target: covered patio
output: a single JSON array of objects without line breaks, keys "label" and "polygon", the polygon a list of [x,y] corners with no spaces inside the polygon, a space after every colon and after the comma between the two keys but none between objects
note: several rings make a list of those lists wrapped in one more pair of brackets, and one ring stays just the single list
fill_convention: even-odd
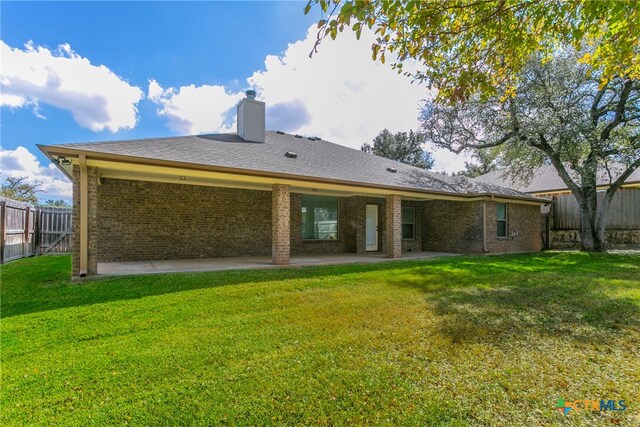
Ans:
[{"label": "covered patio", "polygon": [[374,262],[390,259],[426,258],[443,253],[478,253],[540,250],[540,200],[506,189],[487,188],[316,139],[311,140],[279,132],[268,132],[265,141],[251,144],[237,135],[223,134],[40,147],[73,181],[73,277],[183,271],[209,271],[230,269]]},{"label": "covered patio", "polygon": [[[292,256],[287,266],[280,266],[273,264],[271,256],[210,258],[198,259],[110,262],[98,263],[98,276],[107,277],[113,276],[183,272],[226,271],[226,270],[294,267],[348,264],[375,263],[394,260],[381,253],[368,253],[366,254],[348,254],[301,256]],[[423,259],[450,256],[457,256],[458,254],[439,252],[404,252],[400,260]]]}]

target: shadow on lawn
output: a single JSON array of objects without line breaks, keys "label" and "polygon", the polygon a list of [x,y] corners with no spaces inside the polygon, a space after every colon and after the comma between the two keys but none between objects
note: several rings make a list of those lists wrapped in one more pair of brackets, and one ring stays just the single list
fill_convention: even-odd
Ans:
[{"label": "shadow on lawn", "polygon": [[[478,264],[472,269],[464,269],[465,264],[476,263],[472,258],[457,266],[456,270],[435,272],[425,267],[416,268],[410,277],[394,279],[394,284],[401,287],[409,287],[421,290],[432,304],[437,318],[437,333],[452,343],[483,343],[497,346],[510,342],[525,340],[532,334],[537,334],[571,339],[587,343],[611,343],[627,330],[640,328],[640,307],[629,298],[615,296],[614,288],[640,288],[640,268],[622,263],[610,269],[592,264],[578,262],[570,267],[558,268],[552,264],[543,269],[533,268],[529,265],[524,270],[518,270],[517,265],[501,265],[495,262]],[[505,268],[516,274],[504,274]]]},{"label": "shadow on lawn", "polygon": [[[640,276],[640,267],[636,266],[638,258],[626,255],[603,258],[599,255],[551,253],[499,256],[480,256],[435,258],[424,260],[403,260],[386,263],[364,264],[190,273],[177,273],[121,277],[84,282],[71,283],[69,279],[70,262],[67,258],[57,257],[68,262],[55,262],[55,257],[30,258],[3,266],[3,281],[0,311],[2,318],[63,308],[142,298],[150,296],[215,287],[303,279],[319,279],[325,277],[393,271],[386,280],[393,285],[418,288],[426,292],[434,303],[437,311],[447,321],[442,324],[443,332],[455,340],[478,335],[478,327],[490,333],[509,326],[514,329],[539,326],[561,333],[567,322],[577,319],[610,328],[627,323],[639,317],[637,307],[621,300],[607,297],[598,286],[587,286],[583,283],[555,284],[552,276],[537,284],[522,286],[531,277],[556,274],[566,280],[574,276],[623,280]],[[528,327],[526,316],[537,318]]]},{"label": "shadow on lawn", "polygon": [[[276,269],[259,269],[204,272],[167,273],[147,275],[127,276],[72,282],[69,275],[70,263],[55,266],[49,262],[43,272],[40,261],[51,261],[54,257],[46,257],[50,259],[27,258],[3,266],[3,274],[2,297],[0,301],[0,318],[6,318],[19,315],[65,308],[124,300],[137,299],[152,296],[200,289],[302,279],[313,279],[350,274],[368,273],[393,269],[403,269],[407,266],[416,266],[416,260],[402,260],[384,263],[282,268]],[[445,258],[430,258],[419,262],[441,262]]]}]

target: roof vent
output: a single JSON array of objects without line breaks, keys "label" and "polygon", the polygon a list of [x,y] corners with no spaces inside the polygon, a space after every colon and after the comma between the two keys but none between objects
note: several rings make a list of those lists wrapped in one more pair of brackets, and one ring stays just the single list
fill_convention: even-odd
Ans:
[{"label": "roof vent", "polygon": [[285,132],[277,130],[276,133],[282,135],[286,134],[285,133]]},{"label": "roof vent", "polygon": [[313,137],[308,137],[309,140],[313,141],[316,139]]},{"label": "roof vent", "polygon": [[315,136],[316,141],[317,140],[320,140],[323,139],[317,136]]},{"label": "roof vent", "polygon": [[396,173],[397,171],[397,169],[392,167],[387,167],[387,169],[386,170],[391,173]]},{"label": "roof vent", "polygon": [[285,154],[285,157],[292,158],[294,159],[297,158],[297,154],[294,152],[287,151]]},{"label": "roof vent", "polygon": [[302,135],[297,134],[293,135],[297,138],[302,138]]}]

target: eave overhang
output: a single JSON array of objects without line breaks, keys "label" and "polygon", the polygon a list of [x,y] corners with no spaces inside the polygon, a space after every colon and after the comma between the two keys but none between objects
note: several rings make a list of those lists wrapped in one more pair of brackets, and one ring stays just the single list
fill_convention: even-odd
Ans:
[{"label": "eave overhang", "polygon": [[[531,196],[517,196],[487,193],[464,194],[375,184],[257,170],[223,167],[106,153],[75,149],[70,147],[36,145],[69,179],[73,180],[72,171],[73,165],[77,165],[80,154],[86,156],[87,166],[98,168],[101,177],[108,178],[143,180],[193,185],[204,185],[265,190],[270,190],[272,184],[282,184],[289,185],[293,192],[345,195],[360,195],[383,196],[390,194],[396,194],[408,199],[425,200],[478,201],[484,200],[535,205],[547,204],[552,200]],[[61,155],[71,161],[70,165],[64,166],[59,164],[58,159]]]}]

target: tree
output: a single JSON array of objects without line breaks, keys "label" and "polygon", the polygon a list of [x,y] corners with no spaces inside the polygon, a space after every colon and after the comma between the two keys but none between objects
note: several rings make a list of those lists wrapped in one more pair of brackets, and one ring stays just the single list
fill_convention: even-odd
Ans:
[{"label": "tree", "polygon": [[64,200],[62,199],[52,200],[54,199],[48,199],[48,200],[40,202],[40,206],[53,207],[63,207],[63,208],[67,207],[71,207],[71,205]]},{"label": "tree", "polygon": [[28,182],[28,176],[22,176],[20,177],[7,177],[0,187],[0,196],[6,197],[12,199],[25,202],[30,203],[35,205],[38,201],[36,194],[40,189],[42,183],[38,181]]},{"label": "tree", "polygon": [[[309,0],[305,10],[307,14],[316,4],[320,7],[323,17],[318,23],[318,36],[314,51],[326,36],[336,39],[338,33],[350,27],[359,39],[364,26],[375,30],[377,38],[372,47],[373,59],[385,63],[387,54],[393,54],[398,59],[393,68],[438,89],[438,99],[451,102],[466,99],[478,92],[484,97],[495,94],[495,87],[515,87],[518,74],[535,52],[550,55],[559,44],[578,46],[586,39],[597,42],[595,50],[581,59],[585,63],[604,70],[600,76],[606,83],[621,74],[633,79],[640,79],[640,1],[607,1],[577,0],[572,1],[546,0],[533,1],[529,0],[420,0],[375,0],[371,1],[349,0]],[[403,63],[414,60],[418,62],[420,68],[414,72],[403,71]]]},{"label": "tree", "polygon": [[[602,73],[576,61],[589,52],[567,48],[558,51],[550,60],[541,54],[529,61],[520,78],[514,96],[507,98],[496,95],[485,100],[476,95],[467,101],[446,105],[431,102],[424,105],[422,124],[430,140],[437,146],[447,148],[455,152],[472,149],[500,147],[503,160],[513,178],[526,180],[536,168],[545,163],[551,163],[577,200],[580,208],[582,249],[586,251],[605,251],[604,231],[608,207],[615,193],[640,164],[640,80],[617,76],[602,85]],[[610,178],[610,185],[602,198],[598,200],[596,188],[596,175],[598,170],[608,170],[613,162],[625,164],[625,169]]]},{"label": "tree", "polygon": [[454,176],[464,176],[472,178],[485,174],[497,169],[500,164],[499,158],[500,152],[500,147],[492,147],[490,148],[473,150],[472,155],[474,162],[465,162],[465,170],[455,173]]},{"label": "tree", "polygon": [[431,154],[423,149],[423,145],[425,141],[424,134],[411,131],[409,133],[403,132],[399,132],[394,135],[390,133],[386,128],[373,139],[373,145],[366,143],[362,145],[361,150],[365,152],[370,153],[407,164],[429,170],[433,167],[434,161]]}]

